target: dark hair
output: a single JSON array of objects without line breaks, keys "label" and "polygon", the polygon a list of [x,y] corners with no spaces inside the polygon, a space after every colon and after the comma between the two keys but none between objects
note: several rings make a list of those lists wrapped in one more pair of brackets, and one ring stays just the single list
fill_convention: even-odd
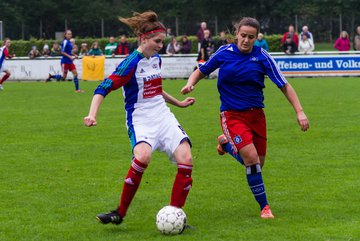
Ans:
[{"label": "dark hair", "polygon": [[243,17],[239,22],[234,25],[235,29],[235,36],[239,30],[242,26],[249,26],[255,28],[257,30],[256,35],[260,32],[260,23],[255,18],[247,17]]},{"label": "dark hair", "polygon": [[[136,36],[138,36],[138,37],[155,30],[163,30],[165,33],[166,29],[165,27],[158,19],[158,17],[156,13],[152,11],[147,11],[142,13],[134,12],[132,17],[127,18],[119,17],[119,20],[130,27],[133,31]],[[146,37],[150,38],[154,35],[149,33]]]}]

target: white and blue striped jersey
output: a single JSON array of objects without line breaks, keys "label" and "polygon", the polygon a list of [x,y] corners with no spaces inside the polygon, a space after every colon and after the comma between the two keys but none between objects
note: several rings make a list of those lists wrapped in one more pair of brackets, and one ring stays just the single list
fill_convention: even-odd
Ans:
[{"label": "white and blue striped jersey", "polygon": [[109,92],[122,87],[124,97],[127,123],[128,127],[136,123],[140,123],[157,120],[162,116],[170,112],[169,108],[166,104],[165,100],[162,95],[161,59],[159,55],[154,55],[148,59],[142,54],[136,50],[124,60],[120,63],[116,70],[99,85],[93,94],[99,94],[106,96]]}]

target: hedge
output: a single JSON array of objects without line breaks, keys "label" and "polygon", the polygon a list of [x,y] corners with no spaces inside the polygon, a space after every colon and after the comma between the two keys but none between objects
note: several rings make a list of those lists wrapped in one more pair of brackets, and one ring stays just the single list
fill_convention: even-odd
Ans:
[{"label": "hedge", "polygon": [[[29,40],[12,40],[10,48],[10,54],[14,53],[19,57],[24,56],[28,56],[29,51],[31,50],[32,46],[36,46],[39,51],[41,52],[45,44],[48,44],[51,49],[54,42],[58,42],[60,45],[60,41],[40,39],[31,39]],[[263,37],[267,40],[271,52],[276,52],[281,51],[281,46],[280,42],[282,35],[272,35]],[[87,43],[89,49],[94,41],[98,41],[100,48],[103,49],[108,42],[108,38],[101,38],[97,39],[89,38],[76,38],[76,44],[80,47],[81,43]],[[188,38],[192,43],[192,49],[191,53],[197,53],[198,49],[197,44],[197,36],[188,36]],[[128,42],[133,45],[137,38],[128,38]],[[214,36],[213,39],[215,42],[219,41],[220,36]],[[165,46],[170,42],[170,38],[165,38]],[[179,42],[182,36],[178,36],[177,39]],[[233,35],[227,37],[234,39]]]}]

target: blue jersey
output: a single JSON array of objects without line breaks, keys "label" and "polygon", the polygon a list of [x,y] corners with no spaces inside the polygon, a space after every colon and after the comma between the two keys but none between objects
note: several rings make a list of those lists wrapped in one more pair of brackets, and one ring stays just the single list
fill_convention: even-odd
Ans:
[{"label": "blue jersey", "polygon": [[284,86],[287,82],[277,66],[274,60],[267,51],[257,46],[253,46],[252,52],[247,54],[241,53],[236,44],[229,44],[220,47],[218,51],[212,55],[210,59],[199,68],[202,74],[208,75],[219,67],[218,81],[217,85],[220,96],[221,106],[219,111],[234,110],[239,111],[254,108],[264,108],[264,101],[263,88],[265,88],[264,79],[266,74],[279,88]]},{"label": "blue jersey", "polygon": [[[71,51],[72,53],[72,42],[71,44],[70,40],[64,39],[61,45],[61,52],[64,52],[71,56],[72,55]],[[74,61],[66,56],[62,55],[61,62],[61,64],[69,64],[74,63],[72,62]]]}]

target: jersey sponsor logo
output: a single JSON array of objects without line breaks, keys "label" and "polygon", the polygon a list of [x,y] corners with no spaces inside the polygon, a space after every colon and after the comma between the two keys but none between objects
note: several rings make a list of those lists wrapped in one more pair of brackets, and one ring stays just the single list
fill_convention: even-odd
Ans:
[{"label": "jersey sponsor logo", "polygon": [[156,79],[160,79],[162,78],[160,73],[156,73],[158,74],[154,74],[144,77],[143,76],[143,81],[145,82],[150,81]]},{"label": "jersey sponsor logo", "polygon": [[258,62],[258,58],[254,56],[252,56],[251,58],[250,56],[250,61],[257,62]]},{"label": "jersey sponsor logo", "polygon": [[158,69],[158,64],[156,63],[155,62],[152,66],[153,69]]},{"label": "jersey sponsor logo", "polygon": [[238,144],[242,142],[242,140],[240,136],[235,136],[233,140],[234,140],[235,144]]},{"label": "jersey sponsor logo", "polygon": [[144,99],[148,98],[152,98],[153,97],[161,94],[162,92],[162,79],[160,78],[155,78],[157,79],[153,79],[145,81],[144,82],[143,93],[143,97]]},{"label": "jersey sponsor logo", "polygon": [[145,70],[142,68],[141,67],[140,73],[145,73]]}]

